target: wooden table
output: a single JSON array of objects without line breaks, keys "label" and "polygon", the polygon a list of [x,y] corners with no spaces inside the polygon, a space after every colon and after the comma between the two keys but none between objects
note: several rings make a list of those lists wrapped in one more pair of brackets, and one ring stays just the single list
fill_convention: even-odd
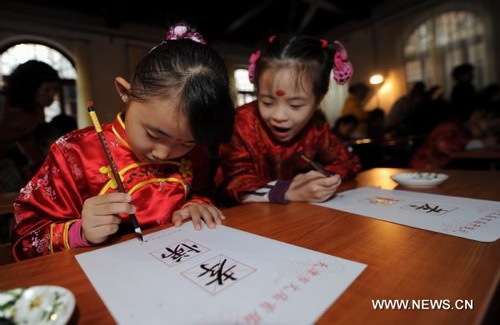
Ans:
[{"label": "wooden table", "polygon": [[[494,294],[500,279],[500,241],[488,244],[390,223],[304,203],[293,203],[288,205],[250,204],[224,210],[227,217],[226,225],[281,241],[351,260],[367,264],[367,268],[333,305],[319,319],[318,324],[381,324],[394,323],[471,324],[481,322],[492,303]],[[89,249],[80,249],[69,252],[62,252],[0,267],[0,289],[46,284],[65,286],[76,295],[77,307],[71,323],[88,324],[107,324],[115,322],[74,258],[75,254]],[[418,191],[424,192],[500,201],[500,171],[446,171],[450,176],[448,181],[436,188]],[[473,310],[373,310],[372,299],[449,299],[453,303],[456,299],[473,300]],[[341,190],[364,186],[380,186],[386,189],[394,189],[397,185],[388,176],[404,170],[380,168],[363,172],[354,180],[343,184]],[[133,235],[126,235],[121,240],[131,239]]]},{"label": "wooden table", "polygon": [[489,150],[469,150],[471,151],[467,151],[457,152],[450,155],[454,159],[489,159],[500,160],[500,150],[495,151]]},{"label": "wooden table", "polygon": [[488,150],[481,149],[483,150],[473,150],[458,152],[451,154],[452,160],[448,168],[455,169],[469,169],[496,170],[500,170],[500,151]]}]

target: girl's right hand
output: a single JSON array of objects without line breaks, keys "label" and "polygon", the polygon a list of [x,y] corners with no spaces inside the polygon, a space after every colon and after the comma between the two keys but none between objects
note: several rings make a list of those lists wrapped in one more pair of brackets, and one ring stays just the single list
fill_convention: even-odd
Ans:
[{"label": "girl's right hand", "polygon": [[135,213],[135,208],[131,203],[131,195],[124,193],[111,193],[100,196],[95,196],[85,200],[82,211],[82,233],[83,239],[92,244],[98,244],[103,242],[111,235],[118,231],[118,225],[122,220],[116,215],[121,214],[128,214]]},{"label": "girl's right hand", "polygon": [[329,199],[335,192],[341,183],[341,179],[339,175],[335,175],[327,177],[320,173],[314,170],[315,171],[310,171],[304,174],[299,174],[294,177],[290,186],[285,194],[285,199],[289,201],[323,202]]}]

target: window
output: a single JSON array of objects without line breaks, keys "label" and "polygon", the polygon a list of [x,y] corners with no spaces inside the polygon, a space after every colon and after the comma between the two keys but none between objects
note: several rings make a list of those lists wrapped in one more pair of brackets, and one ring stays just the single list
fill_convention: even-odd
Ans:
[{"label": "window", "polygon": [[487,84],[486,73],[487,61],[485,39],[485,27],[478,17],[468,11],[453,11],[443,13],[426,21],[415,29],[407,39],[404,49],[404,60],[407,84],[410,88],[415,81],[424,81],[428,87],[436,84],[443,85],[448,94],[454,85],[450,74],[454,67],[463,63],[470,63],[474,66],[475,86],[482,87]]},{"label": "window", "polygon": [[254,91],[255,89],[253,84],[250,81],[248,75],[248,69],[236,69],[234,72],[234,76],[236,84],[237,94],[237,105],[240,106],[246,103],[253,102],[256,98]]},{"label": "window", "polygon": [[12,45],[5,50],[0,55],[0,72],[1,76],[0,81],[2,84],[16,67],[20,64],[33,59],[45,62],[54,68],[57,72],[62,81],[62,86],[60,92],[56,97],[52,105],[45,108],[45,118],[47,123],[55,116],[63,112],[71,116],[76,116],[77,103],[76,96],[75,80],[77,76],[75,68],[69,59],[56,49],[43,44],[25,42]]}]

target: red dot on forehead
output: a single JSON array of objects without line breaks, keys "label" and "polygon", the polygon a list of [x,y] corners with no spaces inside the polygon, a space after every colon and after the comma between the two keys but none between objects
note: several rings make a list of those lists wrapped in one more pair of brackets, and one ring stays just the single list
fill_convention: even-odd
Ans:
[{"label": "red dot on forehead", "polygon": [[282,97],[280,96],[284,96],[285,95],[285,91],[280,89],[279,89],[276,91],[276,95]]}]

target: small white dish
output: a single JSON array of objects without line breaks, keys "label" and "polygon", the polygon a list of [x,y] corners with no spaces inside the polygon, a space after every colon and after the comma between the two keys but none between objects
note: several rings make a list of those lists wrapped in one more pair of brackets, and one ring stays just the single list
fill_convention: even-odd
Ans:
[{"label": "small white dish", "polygon": [[411,188],[429,188],[434,187],[442,183],[447,180],[449,176],[443,173],[425,172],[407,172],[403,173],[398,173],[391,176],[391,179],[397,183],[403,186]]},{"label": "small white dish", "polygon": [[5,320],[14,324],[64,325],[68,322],[74,310],[75,304],[75,298],[73,294],[65,288],[57,286],[33,286],[31,287],[14,289],[0,292],[0,320]]}]

